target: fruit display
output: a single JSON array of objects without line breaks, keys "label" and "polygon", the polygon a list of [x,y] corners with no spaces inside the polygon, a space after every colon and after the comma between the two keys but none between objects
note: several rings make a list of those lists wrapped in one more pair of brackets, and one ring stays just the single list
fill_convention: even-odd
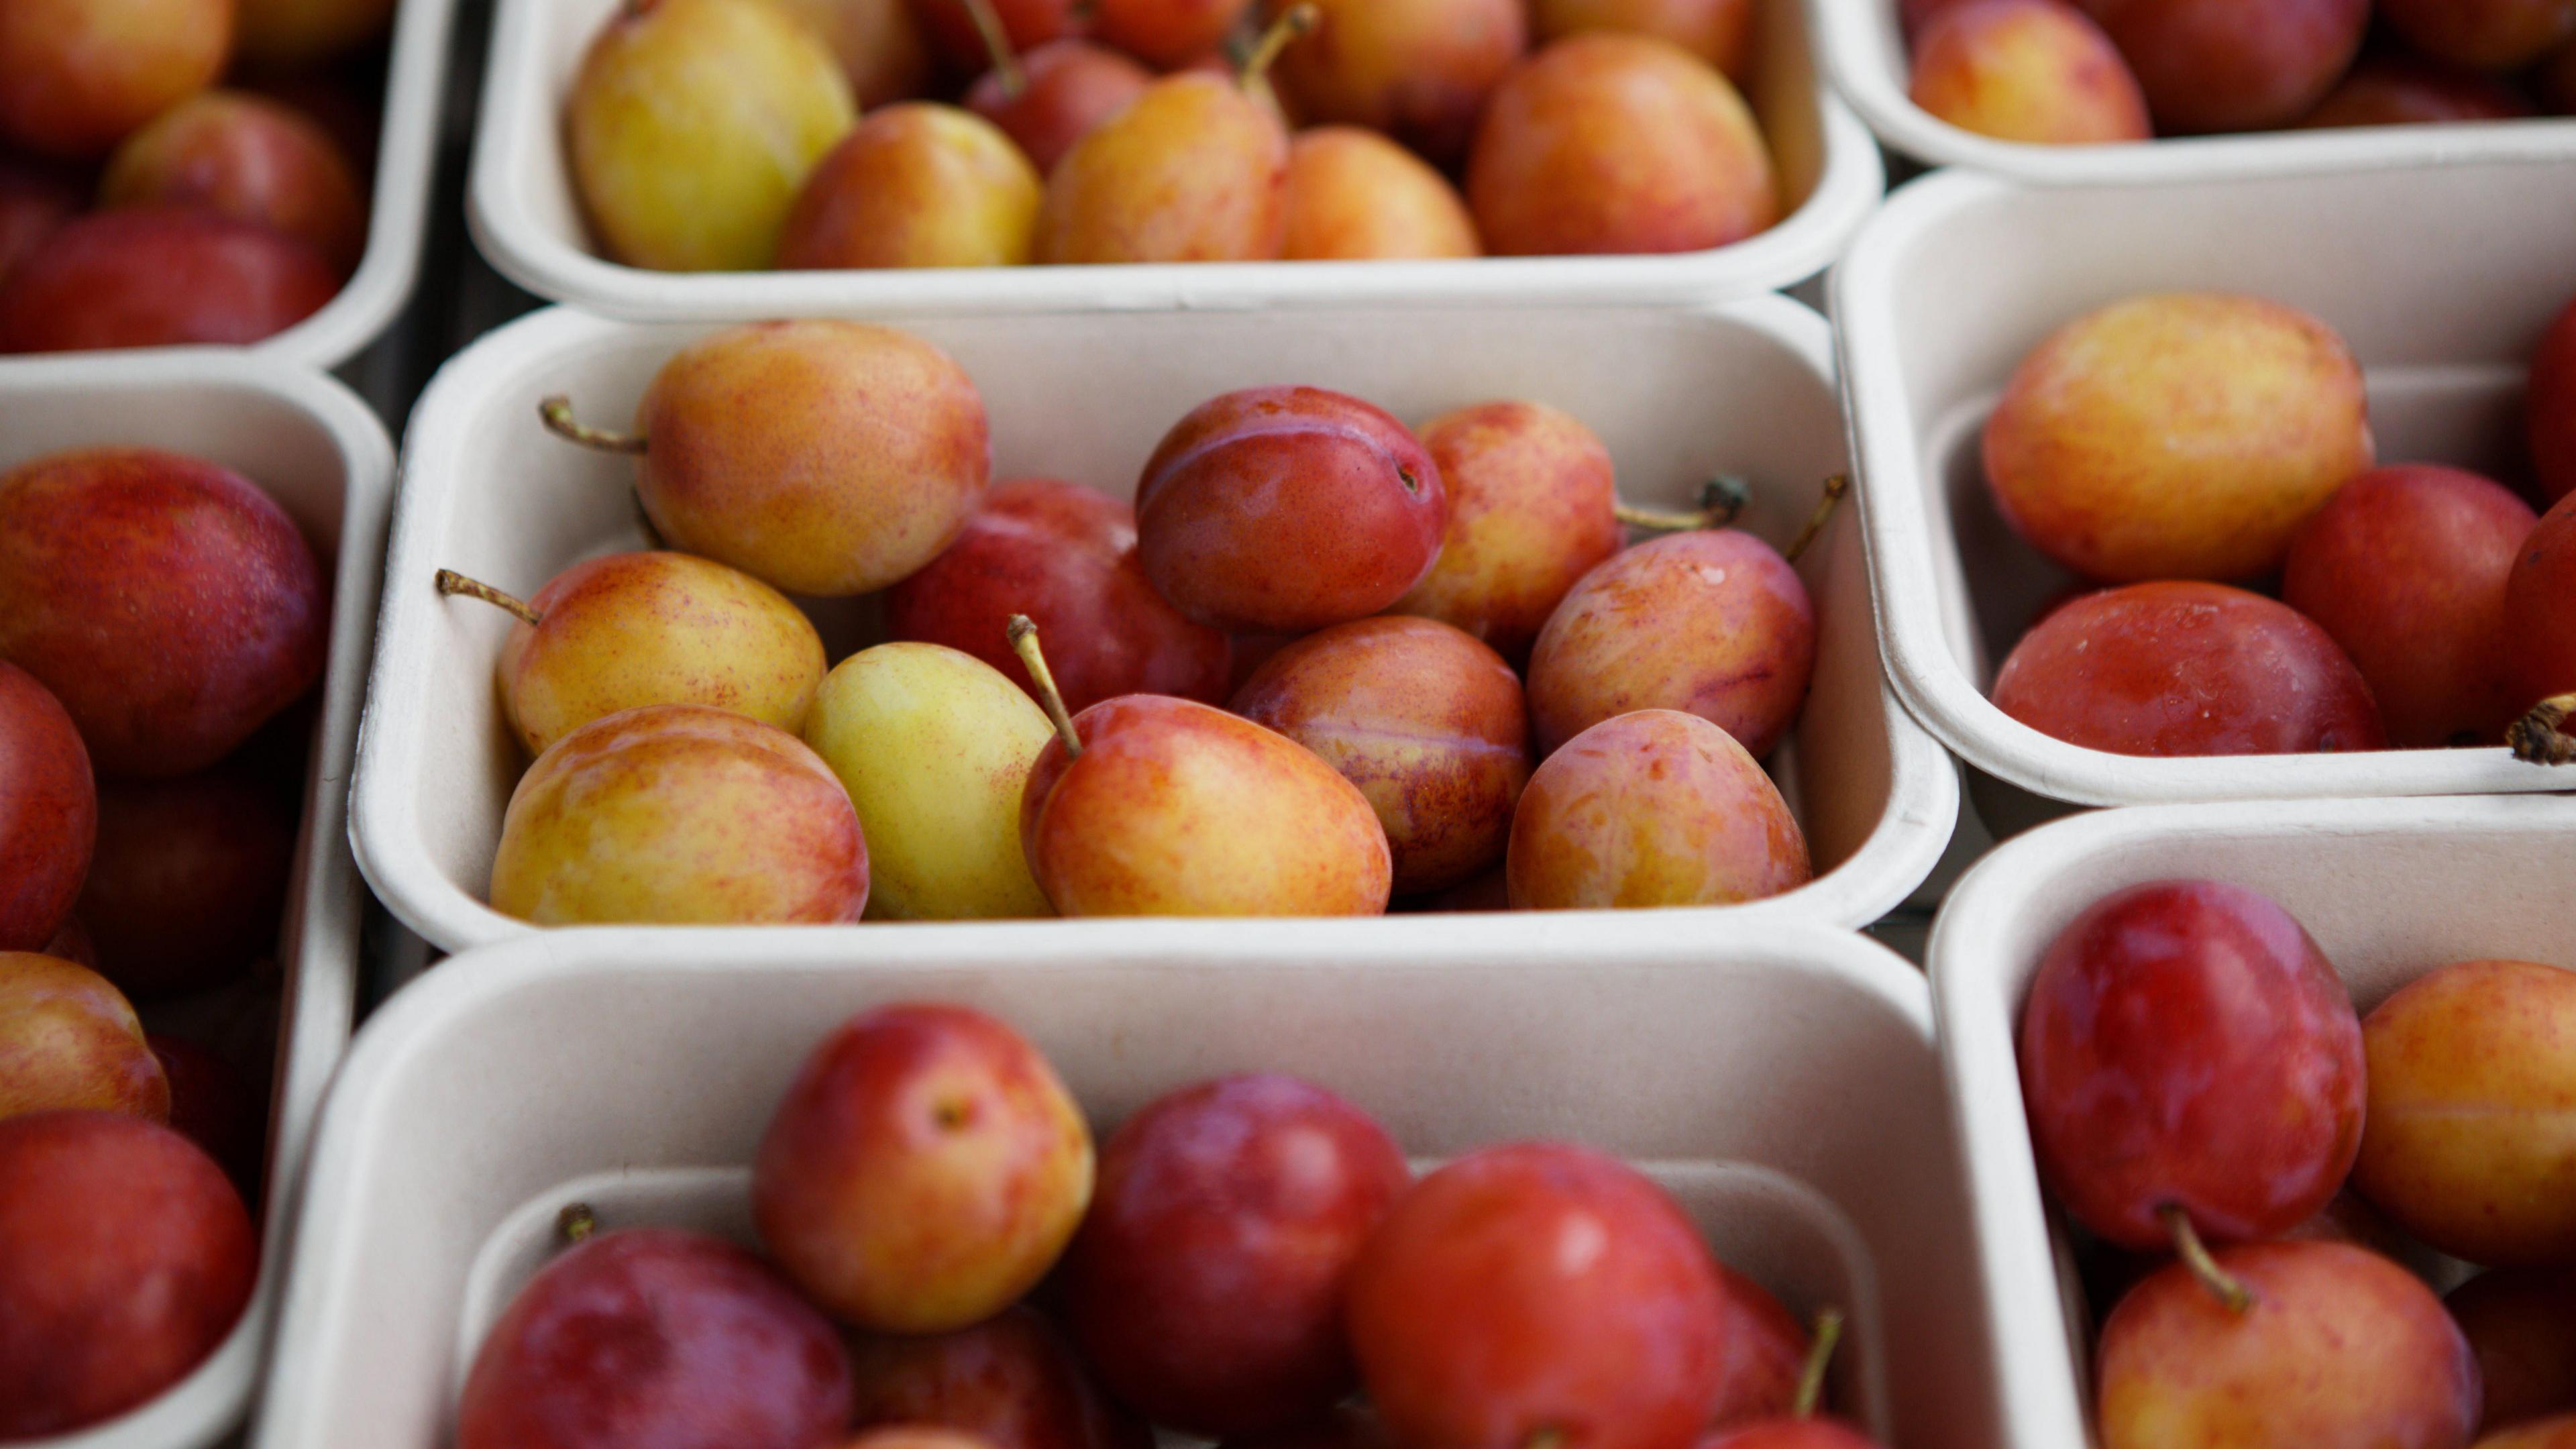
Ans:
[{"label": "fruit display", "polygon": [[1478,1147],[1420,1174],[1385,1126],[1343,1096],[1289,1074],[1243,1073],[1186,1084],[1143,1103],[1101,1141],[1045,1056],[999,1018],[955,1004],[904,1001],[860,1012],[813,1047],[768,1122],[748,1177],[753,1233],[744,1241],[564,1208],[565,1246],[524,1280],[474,1350],[455,1418],[458,1449],[626,1444],[795,1449],[845,1444],[1097,1449],[1144,1445],[1158,1428],[1233,1444],[1510,1446],[1558,1434],[1635,1449],[1809,1445],[1867,1449],[1875,1440],[1818,1410],[1843,1316],[1826,1307],[1811,1337],[1763,1284],[1718,1262],[1695,1220],[1658,1181],[1615,1157],[1568,1141],[1525,1141]]},{"label": "fruit display", "polygon": [[[2238,293],[2162,293],[2116,302],[2068,322],[2024,357],[1984,425],[1981,460],[1995,506],[2023,541],[2081,582],[2040,610],[1997,667],[1989,696],[2006,715],[2055,739],[2120,755],[2169,757],[2377,751],[2513,743],[2526,758],[2546,759],[2576,747],[2553,729],[2576,686],[2576,600],[2551,541],[2576,526],[2565,509],[2543,521],[2522,495],[2491,477],[2430,461],[2385,462],[2374,440],[2360,361],[2327,323],[2290,307]],[[2561,414],[2553,350],[2542,349],[2526,411],[2543,456]]]},{"label": "fruit display", "polygon": [[668,0],[617,10],[591,40],[560,106],[570,186],[597,252],[624,266],[666,272],[1681,253],[1719,248],[1770,229],[1784,213],[1780,164],[1747,98],[1754,6],[1746,0],[1611,4],[1516,0],[929,0]]},{"label": "fruit display", "polygon": [[[1134,501],[1060,478],[989,479],[995,417],[962,367],[921,337],[860,322],[802,321],[721,328],[667,355],[623,433],[583,420],[569,398],[544,398],[540,418],[569,445],[632,459],[635,494],[658,547],[588,557],[522,600],[481,579],[440,571],[451,609],[507,612],[492,678],[526,764],[505,810],[485,896],[496,911],[534,924],[783,923],[1154,915],[1376,915],[1390,908],[1705,906],[1764,899],[1805,885],[1815,869],[1801,825],[1760,762],[1789,736],[1816,674],[1817,610],[1789,556],[1729,522],[1740,500],[1681,516],[1622,505],[1608,449],[1578,419],[1538,400],[1484,403],[1409,426],[1361,397],[1310,386],[1223,392],[1180,415],[1136,466]],[[817,630],[855,597],[877,623]]]},{"label": "fruit display", "polygon": [[155,449],[97,447],[39,455],[0,473],[0,880],[0,1300],[0,1439],[44,1438],[117,1418],[189,1377],[230,1334],[249,1297],[257,1258],[252,1212],[264,1196],[270,1060],[280,987],[274,967],[295,853],[309,697],[321,672],[330,600],[312,547],[281,506],[249,478],[205,460]]},{"label": "fruit display", "polygon": [[2096,1429],[2104,1449],[2183,1443],[2441,1446],[2551,1440],[2532,1423],[2576,1406],[2576,1306],[2558,1275],[2576,1263],[2576,1230],[2565,1217],[2556,1126],[2576,1062],[2557,1024],[2576,1001],[2576,970],[2528,961],[2470,960],[2432,966],[2361,1014],[2335,965],[2296,919],[2266,895],[2220,880],[2166,878],[2103,895],[2053,935],[2029,980],[2015,1035],[2022,1096],[2040,1182],[2080,1233],[2098,1302],[2114,1304],[2096,1325]]},{"label": "fruit display", "polygon": [[2576,7],[2565,0],[2125,0],[1903,0],[1899,8],[1910,51],[1909,94],[1922,111],[1963,130],[2006,141],[2045,145],[2101,145],[2220,133],[2506,120],[2564,111],[2545,76],[2562,55],[2576,53]]},{"label": "fruit display", "polygon": [[356,272],[366,242],[377,101],[393,7],[387,0],[14,0],[0,16],[0,354],[259,341],[295,325],[328,304]]}]

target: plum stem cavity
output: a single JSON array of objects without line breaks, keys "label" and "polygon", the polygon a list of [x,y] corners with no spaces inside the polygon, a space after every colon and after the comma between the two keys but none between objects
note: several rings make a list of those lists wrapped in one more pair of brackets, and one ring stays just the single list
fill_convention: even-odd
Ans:
[{"label": "plum stem cavity", "polygon": [[556,394],[541,400],[538,411],[543,424],[560,437],[595,450],[634,455],[643,455],[648,445],[643,437],[583,425],[574,418],[570,398]]},{"label": "plum stem cavity", "polygon": [[441,595],[470,597],[505,610],[531,626],[542,625],[544,615],[527,603],[497,588],[448,569],[439,569],[435,576],[436,586]]},{"label": "plum stem cavity", "polygon": [[1007,639],[1038,688],[1039,700],[1057,730],[1069,759],[1078,759],[1082,753],[1082,745],[1062,697],[1045,660],[1034,621],[1025,615],[1014,614],[1006,626]]},{"label": "plum stem cavity", "polygon": [[2576,713],[2576,694],[2564,694],[2543,701],[2508,728],[2506,737],[2515,758],[2533,764],[2559,766],[2576,764],[2576,735],[2569,734],[2565,728],[2571,715]]},{"label": "plum stem cavity", "polygon": [[2168,1204],[2157,1211],[2172,1236],[2179,1259],[2199,1281],[2233,1313],[2241,1315],[2249,1310],[2253,1302],[2251,1291],[2217,1263],[2199,1236],[2186,1210],[2177,1204]]}]

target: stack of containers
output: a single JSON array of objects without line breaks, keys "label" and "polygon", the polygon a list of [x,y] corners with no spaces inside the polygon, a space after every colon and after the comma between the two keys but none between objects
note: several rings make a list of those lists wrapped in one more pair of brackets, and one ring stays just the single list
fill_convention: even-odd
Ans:
[{"label": "stack of containers", "polygon": [[[278,947],[280,1009],[272,1093],[266,1114],[259,1275],[249,1305],[215,1353],[165,1393],[107,1422],[27,1444],[86,1449],[205,1449],[236,1435],[252,1403],[290,1263],[307,1150],[327,1087],[348,1046],[361,1005],[365,890],[346,840],[347,794],[374,635],[395,475],[394,450],[378,412],[395,402],[391,374],[367,354],[407,305],[422,268],[456,0],[401,0],[390,37],[365,251],[334,299],[300,323],[248,348],[160,348],[64,355],[0,356],[0,471],[59,449],[104,446],[160,448],[209,460],[254,481],[281,505],[313,548],[330,591],[331,625],[301,797],[301,815]],[[365,385],[374,407],[326,371]],[[163,1008],[144,1005],[147,1026]]]},{"label": "stack of containers", "polygon": [[2042,1199],[2015,1042],[2030,982],[2049,943],[2078,913],[2121,888],[2167,878],[2222,880],[2270,895],[2310,930],[2364,1011],[2441,964],[2491,955],[2576,967],[2567,942],[2567,872],[2576,852],[2576,774],[2517,762],[2501,748],[2222,758],[2146,758],[2082,748],[2021,725],[1987,698],[1999,663],[2039,612],[2079,582],[2025,541],[2001,515],[1985,479],[1980,437],[2015,368],[2045,337],[2094,308],[2157,292],[2242,292],[2308,311],[2349,341],[2365,372],[2370,424],[2383,462],[2442,462],[2510,479],[2523,475],[2523,385],[2539,338],[2576,290],[2576,265],[2553,239],[2576,221],[2576,122],[2552,120],[2261,134],[2062,148],[2001,141],[1950,126],[1911,102],[1897,0],[1812,0],[1811,11],[1836,84],[1888,147],[1940,171],[1902,186],[1855,240],[1830,289],[1882,645],[1895,689],[1915,716],[1963,761],[1978,822],[2009,839],[1963,878],[1937,917],[1928,959],[1945,1074],[1979,1220],[1974,1248],[1999,1349],[1995,1384],[2012,1449],[2094,1443],[2089,1368],[2106,1303],[2086,1303],[2063,1223]]},{"label": "stack of containers", "polygon": [[[855,317],[904,327],[954,356],[989,408],[996,478],[1043,472],[1127,497],[1156,438],[1193,405],[1230,388],[1294,382],[1350,391],[1412,422],[1469,402],[1526,396],[1564,408],[1603,437],[1629,503],[1686,508],[1713,471],[1748,477],[1756,498],[1740,525],[1784,544],[1847,465],[1828,326],[1810,309],[1768,293],[1829,265],[1882,189],[1866,133],[1817,85],[1800,10],[1767,0],[1755,100],[1785,180],[1786,220],[1755,240],[1686,257],[674,275],[616,266],[593,252],[569,184],[559,119],[575,67],[610,0],[500,0],[469,202],[477,243],[512,279],[565,304],[493,332],[456,357],[426,392],[411,425],[351,828],[363,871],[394,912],[452,957],[400,991],[370,1026],[334,1096],[256,1444],[434,1446],[450,1433],[460,1377],[501,1305],[546,1256],[554,1214],[578,1199],[612,1222],[689,1225],[748,1239],[744,1165],[793,1063],[846,1013],[889,1000],[955,1000],[993,1013],[1032,1037],[1102,1128],[1173,1085],[1230,1071],[1291,1071],[1351,1096],[1423,1161],[1514,1138],[1580,1139],[1637,1161],[1676,1190],[1719,1250],[1804,1312],[1841,1304],[1857,1326],[1837,1400],[1879,1434],[1914,1447],[1987,1444],[2002,1431],[1991,1327],[1956,1244],[1970,1217],[1958,1152],[1938,1099],[1926,984],[1908,965],[1853,933],[1908,897],[1944,850],[1958,809],[1955,768],[1887,692],[1870,615],[1859,517],[1846,506],[1798,565],[1820,615],[1817,680],[1796,735],[1767,762],[1815,850],[1816,882],[1765,903],[1715,910],[1279,921],[1075,920],[745,930],[606,927],[542,934],[484,904],[503,810],[526,759],[502,719],[492,671],[509,619],[437,592],[442,567],[523,596],[578,559],[639,546],[631,461],[570,447],[539,424],[538,399],[566,393],[584,417],[621,422],[674,351],[724,325],[773,316]],[[877,637],[863,610],[817,610],[833,659]]]}]

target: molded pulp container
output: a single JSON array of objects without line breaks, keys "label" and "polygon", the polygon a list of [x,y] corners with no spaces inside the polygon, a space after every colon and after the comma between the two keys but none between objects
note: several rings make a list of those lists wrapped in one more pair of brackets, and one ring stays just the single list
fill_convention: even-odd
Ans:
[{"label": "molded pulp container", "polygon": [[[1756,489],[1741,524],[1783,545],[1813,511],[1823,479],[1844,467],[1825,322],[1799,304],[1768,296],[1728,306],[1672,311],[1532,309],[1474,313],[1377,308],[1247,314],[967,317],[905,324],[952,353],[979,387],[992,420],[997,479],[1050,473],[1131,498],[1141,466],[1165,431],[1198,403],[1230,388],[1299,382],[1350,391],[1413,423],[1480,400],[1529,397],[1567,409],[1602,435],[1630,502],[1688,508],[1712,473],[1737,473]],[[538,423],[540,396],[567,392],[583,417],[622,427],[654,370],[706,326],[618,324],[557,308],[495,332],[447,365],[413,415],[383,632],[355,789],[353,832],[362,869],[395,914],[443,950],[492,943],[530,930],[483,904],[504,808],[527,760],[503,723],[493,671],[509,616],[435,591],[435,571],[449,567],[524,597],[573,561],[640,545],[631,460],[568,445]],[[1705,932],[1720,923],[1781,914],[1859,927],[1901,901],[1930,872],[1956,821],[1955,769],[1886,693],[1871,627],[1858,527],[1846,506],[1799,565],[1819,610],[1816,687],[1793,737],[1768,762],[1808,834],[1820,877],[1799,892],[1727,910],[1578,916],[1567,940],[1591,942],[1609,929]],[[1132,949],[1190,951],[1243,934],[1166,920],[980,925],[866,925],[867,932],[961,932],[1025,942],[1050,933]],[[1432,941],[1466,929],[1511,942],[1534,928],[1524,916],[1267,922],[1260,931],[1313,942]],[[836,662],[871,634],[859,610],[840,604],[817,611]]]},{"label": "molded pulp container", "polygon": [[1049,1054],[1101,1134],[1156,1095],[1213,1076],[1248,1071],[1292,1072],[1345,1095],[1378,1117],[1418,1161],[1529,1137],[1582,1141],[1638,1162],[1677,1190],[1722,1258],[1775,1289],[1795,1314],[1841,1305],[1853,1322],[1836,1383],[1840,1406],[1909,1449],[1971,1449],[1999,1434],[1992,1343],[1963,1243],[1969,1210],[1939,1093],[1926,986],[1911,966],[1851,933],[1774,920],[1699,950],[1610,942],[1574,968],[1542,945],[1317,950],[1264,929],[1221,964],[1158,965],[1114,949],[915,933],[899,958],[860,957],[847,934],[801,927],[764,932],[592,930],[532,938],[444,962],[372,1019],[333,1096],[313,1170],[285,1320],[254,1443],[261,1449],[429,1449],[449,1442],[456,1391],[484,1328],[544,1253],[553,1214],[572,1200],[595,1204],[607,1226],[673,1222],[747,1236],[744,1165],[799,1059],[849,1013],[897,1000],[951,1000],[997,1014]]},{"label": "molded pulp container", "polygon": [[2008,717],[1985,697],[1995,669],[2041,606],[2072,581],[2004,523],[1984,482],[1979,445],[1985,419],[2020,359],[2051,332],[2091,309],[2137,295],[2186,289],[2247,292],[2306,309],[2341,331],[2365,366],[2381,462],[2440,461],[2518,479],[2523,472],[2521,399],[2530,352],[2576,288],[2576,258],[2560,240],[2576,229],[2576,166],[2495,161],[2148,186],[2029,189],[1954,170],[1904,186],[1865,231],[1834,278],[1833,301],[1881,634],[1895,689],[1918,718],[1972,767],[1978,809],[1999,834],[2068,807],[2275,797],[2394,796],[2576,789],[2576,774],[2515,762],[2503,748],[2247,758],[2137,758],[2086,749],[2044,735]]},{"label": "molded pulp container", "polygon": [[2026,986],[2049,942],[2085,908],[2125,887],[2163,878],[2214,878],[2265,893],[2298,919],[2342,974],[2363,1014],[2406,983],[2453,961],[2508,957],[2576,968],[2576,803],[2548,797],[2247,803],[2102,812],[2050,825],[2000,848],[1962,882],[1937,922],[1929,955],[1945,1066],[1974,1194],[1975,1246],[2000,1347],[1993,1361],[2011,1433],[1993,1442],[2007,1449],[2060,1449],[2084,1443],[2090,1333],[2071,1274],[2062,1278],[2051,1260],[2051,1215],[2044,1209],[2019,1082],[2015,1044]]},{"label": "molded pulp container", "polygon": [[2576,159],[2576,119],[2546,118],[2500,122],[2264,132],[2091,146],[2051,146],[1995,139],[1952,125],[1923,110],[1910,99],[1911,60],[1895,0],[1807,0],[1811,27],[1834,87],[1887,146],[1929,166],[1956,165],[2036,184],[2218,180],[2277,173],[2465,162]]},{"label": "molded pulp container", "polygon": [[27,1442],[45,1449],[205,1449],[234,1428],[247,1406],[284,1270],[307,1133],[353,1028],[364,892],[345,842],[346,791],[374,622],[393,470],[392,446],[369,409],[341,385],[305,370],[233,351],[200,349],[49,359],[44,369],[0,370],[0,470],[59,449],[99,445],[151,446],[186,452],[233,468],[271,492],[313,544],[333,588],[329,653],[279,956],[283,971],[283,1002],[268,1140],[267,1211],[258,1286],[239,1325],[209,1360],[164,1394],[130,1413],[79,1433]]},{"label": "molded pulp container", "polygon": [[[391,326],[409,300],[420,273],[430,211],[455,0],[401,0],[390,47],[365,248],[357,268],[330,302],[298,324],[253,345],[250,350],[268,360],[325,369],[335,368],[359,355]],[[47,372],[60,363],[62,353],[0,357],[0,376]],[[129,358],[166,349],[120,349],[109,355]]]},{"label": "molded pulp container", "polygon": [[1825,270],[1880,198],[1885,177],[1867,131],[1829,93],[1816,72],[1798,0],[1761,0],[1764,38],[1748,94],[1772,148],[1787,214],[1774,229],[1727,247],[1683,255],[1331,263],[1293,262],[670,274],[615,264],[595,252],[572,184],[563,139],[562,110],[584,52],[621,0],[499,0],[468,202],[477,243],[496,268],[529,291],[608,315],[645,320],[714,319],[859,310],[883,317],[965,311],[1220,308],[1341,303],[1486,305],[1652,303],[1766,292]]}]

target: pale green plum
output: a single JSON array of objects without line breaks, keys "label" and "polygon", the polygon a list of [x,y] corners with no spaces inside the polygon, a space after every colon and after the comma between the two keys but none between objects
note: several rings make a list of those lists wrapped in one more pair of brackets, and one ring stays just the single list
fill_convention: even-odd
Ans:
[{"label": "pale green plum", "polygon": [[762,269],[770,265],[782,225],[808,171],[857,121],[850,83],[830,49],[816,33],[764,0],[663,0],[654,6],[622,9],[595,40],[574,81],[565,121],[571,167],[585,210],[611,257],[634,266],[677,271]]},{"label": "pale green plum", "polygon": [[900,642],[880,645],[846,659],[824,679],[804,737],[839,777],[857,809],[871,855],[871,914],[900,919],[1025,918],[1055,914],[1031,873],[1019,834],[1022,793],[1032,765],[1054,732],[1046,714],[1015,682],[978,658],[944,645]]}]

